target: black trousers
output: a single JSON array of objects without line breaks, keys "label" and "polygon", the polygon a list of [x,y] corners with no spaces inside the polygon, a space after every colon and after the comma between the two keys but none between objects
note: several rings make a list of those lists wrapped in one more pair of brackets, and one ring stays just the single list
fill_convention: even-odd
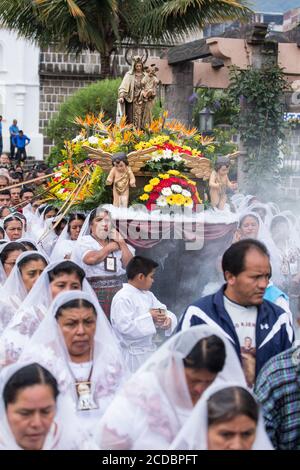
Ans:
[{"label": "black trousers", "polygon": [[14,138],[10,137],[10,157],[13,158],[14,158],[15,149],[16,147],[13,143],[13,139]]},{"label": "black trousers", "polygon": [[26,160],[27,156],[25,147],[21,147],[17,149],[16,159],[18,163],[23,162]]}]

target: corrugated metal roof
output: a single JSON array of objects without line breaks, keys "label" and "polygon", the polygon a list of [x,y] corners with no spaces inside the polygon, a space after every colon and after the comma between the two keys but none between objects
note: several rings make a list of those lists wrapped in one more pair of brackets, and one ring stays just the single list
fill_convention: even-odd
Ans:
[{"label": "corrugated metal roof", "polygon": [[300,0],[248,0],[250,8],[257,12],[262,12],[283,13],[294,8],[300,7]]}]

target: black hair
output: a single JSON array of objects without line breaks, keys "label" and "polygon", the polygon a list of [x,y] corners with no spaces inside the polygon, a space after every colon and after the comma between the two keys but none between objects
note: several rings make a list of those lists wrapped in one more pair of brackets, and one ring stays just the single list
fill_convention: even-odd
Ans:
[{"label": "black hair", "polygon": [[[54,231],[57,234],[55,235],[60,235],[60,234],[67,223],[67,219],[66,218],[62,218],[58,224],[55,228]],[[57,222],[55,221],[53,221],[53,224]]]},{"label": "black hair", "polygon": [[95,308],[93,304],[90,302],[84,299],[74,299],[60,306],[55,315],[56,320],[57,319],[62,315],[62,311],[65,310],[76,308],[83,308],[92,309],[96,317],[97,313]]},{"label": "black hair", "polygon": [[152,271],[158,267],[158,263],[153,260],[152,259],[140,256],[134,256],[129,262],[127,265],[126,270],[128,280],[133,280],[138,274],[142,274],[146,276],[152,272]]},{"label": "black hair", "polygon": [[30,187],[23,187],[20,193],[20,196],[21,200],[23,196],[25,193],[32,192],[30,193],[34,194],[34,190]]},{"label": "black hair", "polygon": [[58,386],[57,382],[55,378],[49,371],[39,364],[35,363],[23,367],[13,374],[8,381],[5,386],[3,392],[3,398],[6,409],[9,404],[12,404],[16,402],[18,394],[20,391],[28,387],[41,384],[50,386],[52,390],[53,394],[53,398],[56,400],[59,393]]},{"label": "black hair", "polygon": [[89,223],[89,225],[91,225],[94,219],[101,213],[106,213],[104,214],[110,215],[109,211],[105,210],[107,209],[97,208],[93,209],[90,214]]},{"label": "black hair", "polygon": [[10,253],[17,250],[20,251],[25,252],[26,250],[24,246],[22,243],[14,242],[9,242],[3,249],[1,253],[0,254],[0,259],[3,265],[3,263],[5,263]]},{"label": "black hair", "polygon": [[32,242],[25,240],[23,240],[19,243],[23,243],[21,244],[27,249],[25,250],[32,251],[38,251],[37,247]]},{"label": "black hair", "polygon": [[19,172],[12,171],[10,174],[10,178],[13,179],[17,179],[23,181],[23,177],[21,173]]},{"label": "black hair", "polygon": [[[6,229],[8,224],[13,221],[19,221],[21,224],[23,228],[23,223],[21,219],[21,217],[12,214],[10,217],[10,215],[8,216],[7,217],[3,224],[3,227],[5,231]],[[26,217],[25,220],[26,222]]]},{"label": "black hair", "polygon": [[75,263],[71,261],[67,260],[68,261],[63,261],[60,263],[50,271],[48,271],[49,282],[50,281],[51,282],[55,279],[62,274],[66,273],[67,274],[75,274],[78,276],[81,286],[85,277],[85,273],[84,270]]},{"label": "black hair", "polygon": [[0,195],[9,195],[11,198],[11,195],[10,190],[6,189],[2,189],[4,190],[1,190]]},{"label": "black hair", "polygon": [[53,205],[49,205],[45,208],[43,216],[45,220],[45,217],[49,212],[54,210],[56,214],[58,213],[58,209],[54,206]]},{"label": "black hair", "polygon": [[255,250],[266,256],[270,259],[269,253],[265,245],[257,240],[253,239],[245,239],[232,244],[225,252],[222,259],[222,265],[223,275],[227,271],[235,276],[239,275],[245,268],[245,258],[249,250]]},{"label": "black hair", "polygon": [[244,415],[250,418],[256,423],[258,422],[259,414],[259,407],[253,396],[244,388],[236,386],[232,386],[220,390],[212,395],[207,401],[208,417],[208,426],[228,421],[240,415]]},{"label": "black hair", "polygon": [[[0,226],[0,232],[3,236],[4,237],[5,236],[5,232],[3,228]],[[5,242],[6,242],[6,241],[5,240]]]},{"label": "black hair", "polygon": [[47,267],[48,262],[47,261],[42,254],[38,253],[31,253],[18,262],[17,265],[20,271],[22,271],[22,268],[32,261],[40,261],[40,260],[44,262]]},{"label": "black hair", "polygon": [[69,216],[68,225],[68,233],[70,233],[70,223],[74,221],[75,220],[80,220],[84,222],[86,217],[85,216],[83,213],[73,213]]},{"label": "black hair", "polygon": [[259,226],[259,215],[257,215],[252,213],[248,213],[244,215],[239,219],[238,227],[240,228],[242,225],[244,221],[247,217],[251,217],[257,221],[257,222]]},{"label": "black hair", "polygon": [[226,352],[224,343],[221,338],[215,335],[213,335],[200,339],[195,345],[187,356],[183,360],[184,366],[185,368],[200,369],[205,369],[212,373],[219,373],[223,369],[225,362],[226,356]]}]

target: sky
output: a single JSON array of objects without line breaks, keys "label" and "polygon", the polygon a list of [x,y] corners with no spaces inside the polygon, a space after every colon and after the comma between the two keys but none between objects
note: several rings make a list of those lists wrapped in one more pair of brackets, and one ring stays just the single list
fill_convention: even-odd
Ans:
[{"label": "sky", "polygon": [[288,10],[295,8],[300,7],[300,0],[248,0],[250,8],[255,10],[253,11],[274,12],[281,12],[283,13]]}]

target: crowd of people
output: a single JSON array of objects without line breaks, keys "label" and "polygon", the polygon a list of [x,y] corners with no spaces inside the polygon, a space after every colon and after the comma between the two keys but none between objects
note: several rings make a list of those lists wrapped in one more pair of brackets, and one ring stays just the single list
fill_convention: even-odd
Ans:
[{"label": "crowd of people", "polygon": [[[135,248],[124,239],[113,220],[109,208],[94,209],[88,213],[71,212],[67,217],[58,217],[59,209],[44,202],[36,190],[37,181],[33,186],[29,181],[52,171],[44,165],[38,166],[26,174],[2,155],[0,163],[0,449],[20,449],[185,450],[201,450],[300,449],[300,389],[299,384],[300,350],[295,342],[299,327],[300,239],[299,219],[290,211],[281,211],[275,204],[259,202],[256,197],[236,194],[231,199],[232,210],[236,214],[237,228],[229,246],[225,246],[221,261],[216,260],[216,272],[207,273],[207,284],[201,297],[195,291],[195,301],[178,318],[151,291],[159,261],[136,254]],[[158,347],[157,335],[164,339]]]}]

